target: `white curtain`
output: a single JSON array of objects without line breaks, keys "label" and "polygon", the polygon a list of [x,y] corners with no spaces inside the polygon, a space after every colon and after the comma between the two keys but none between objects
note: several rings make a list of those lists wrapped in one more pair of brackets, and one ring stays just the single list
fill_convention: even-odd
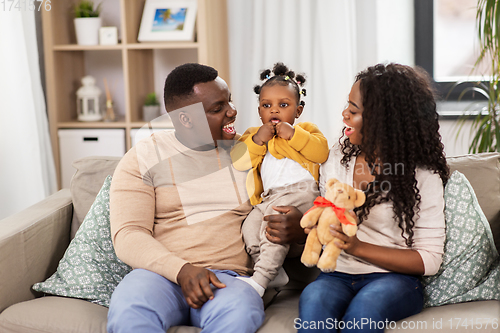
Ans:
[{"label": "white curtain", "polygon": [[342,126],[341,113],[345,104],[357,70],[356,43],[356,17],[354,1],[348,0],[227,0],[228,13],[231,84],[233,99],[238,111],[236,127],[241,134],[248,126],[261,126],[257,111],[257,96],[253,91],[253,85],[260,84],[259,75],[263,69],[272,68],[273,64],[279,61],[283,62],[296,72],[306,74],[306,85],[307,95],[304,99],[306,103],[303,114],[297,121],[311,121],[318,125],[329,141],[330,146],[338,139]]},{"label": "white curtain", "polygon": [[41,84],[35,26],[35,17],[33,11],[0,11],[0,165],[0,219],[19,211],[43,199],[57,189],[55,170],[50,142],[45,102]]}]

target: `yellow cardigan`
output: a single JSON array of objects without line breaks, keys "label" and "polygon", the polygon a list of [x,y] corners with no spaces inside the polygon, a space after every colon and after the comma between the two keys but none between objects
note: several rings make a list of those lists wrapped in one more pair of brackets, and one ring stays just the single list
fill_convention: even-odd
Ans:
[{"label": "yellow cardigan", "polygon": [[231,156],[233,165],[237,170],[242,171],[252,169],[247,175],[246,186],[250,201],[252,205],[259,204],[262,200],[261,195],[263,191],[263,187],[260,172],[261,165],[267,150],[277,159],[288,158],[297,162],[303,167],[310,172],[317,182],[319,175],[319,164],[327,160],[329,153],[329,149],[327,141],[316,125],[310,122],[302,122],[294,126],[295,132],[291,140],[286,140],[276,136],[268,141],[267,145],[260,146],[253,142],[253,137],[260,127],[252,127],[246,130],[244,134],[238,139],[239,143],[232,149]]}]

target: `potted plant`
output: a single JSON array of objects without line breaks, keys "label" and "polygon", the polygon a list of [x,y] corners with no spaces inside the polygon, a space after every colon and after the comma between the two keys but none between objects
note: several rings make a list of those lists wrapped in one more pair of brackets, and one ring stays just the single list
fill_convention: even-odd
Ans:
[{"label": "potted plant", "polygon": [[[478,70],[480,64],[487,64],[491,75],[486,77],[484,81],[478,83],[474,86],[466,88],[461,94],[459,99],[467,92],[472,91],[483,95],[487,101],[487,105],[477,110],[472,122],[471,131],[474,132],[473,138],[469,149],[469,153],[500,151],[500,125],[499,121],[500,109],[500,16],[500,4],[498,0],[478,0],[476,15],[476,21],[480,52],[472,71]],[[461,118],[457,135],[458,136],[466,120],[471,118],[469,114]]]},{"label": "potted plant", "polygon": [[160,105],[159,103],[155,92],[154,92],[147,94],[143,107],[143,120],[147,122],[148,122],[160,116]]},{"label": "potted plant", "polygon": [[102,2],[95,8],[93,1],[81,0],[74,7],[74,20],[77,43],[80,45],[98,45],[98,40],[99,30],[102,24],[100,16]]}]

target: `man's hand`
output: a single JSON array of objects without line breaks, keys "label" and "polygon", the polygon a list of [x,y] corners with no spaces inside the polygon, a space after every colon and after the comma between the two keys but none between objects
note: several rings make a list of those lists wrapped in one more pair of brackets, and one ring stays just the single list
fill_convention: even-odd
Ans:
[{"label": "man's hand", "polygon": [[295,206],[278,206],[272,208],[281,214],[276,214],[264,216],[264,220],[268,222],[268,225],[266,229],[266,236],[268,240],[274,243],[279,244],[304,243],[306,238],[304,231],[300,225],[300,219],[302,218],[302,214]]},{"label": "man's hand", "polygon": [[293,126],[287,122],[280,122],[275,126],[276,130],[276,135],[286,140],[291,140],[295,132],[295,130]]},{"label": "man's hand", "polygon": [[213,272],[201,267],[197,267],[188,263],[183,266],[179,272],[177,277],[177,281],[181,288],[184,296],[189,306],[195,309],[199,309],[205,303],[209,300],[213,299],[214,295],[210,285],[211,282],[216,288],[223,288],[227,286],[220,281]]},{"label": "man's hand", "polygon": [[257,132],[253,135],[252,139],[254,143],[261,146],[263,145],[273,138],[276,133],[275,128],[275,126],[271,123],[273,122],[267,122],[262,125]]}]

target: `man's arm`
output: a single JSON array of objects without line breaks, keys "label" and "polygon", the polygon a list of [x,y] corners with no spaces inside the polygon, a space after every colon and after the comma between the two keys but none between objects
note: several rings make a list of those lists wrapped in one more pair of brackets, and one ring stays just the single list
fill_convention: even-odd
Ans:
[{"label": "man's arm", "polygon": [[111,235],[117,256],[124,262],[134,268],[143,268],[163,276],[171,281],[175,282],[179,271],[187,262],[172,253],[153,237],[156,203],[155,189],[150,182],[144,180],[141,174],[135,149],[131,149],[121,160],[114,173],[110,191],[110,211]]}]

